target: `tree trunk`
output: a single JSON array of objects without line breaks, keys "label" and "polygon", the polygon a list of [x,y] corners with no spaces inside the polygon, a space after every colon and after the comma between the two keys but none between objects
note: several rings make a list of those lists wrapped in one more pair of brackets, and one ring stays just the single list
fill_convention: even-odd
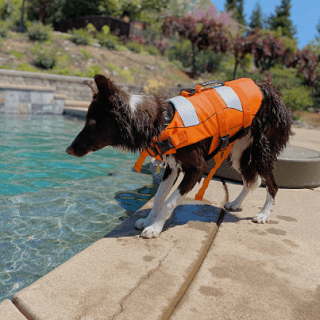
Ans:
[{"label": "tree trunk", "polygon": [[237,76],[237,69],[239,64],[239,60],[238,62],[236,58],[235,66],[234,69],[233,80],[235,80]]},{"label": "tree trunk", "polygon": [[195,44],[196,43],[192,42],[192,49],[193,53],[192,60],[192,71],[195,75],[195,53],[196,55],[195,50]]}]

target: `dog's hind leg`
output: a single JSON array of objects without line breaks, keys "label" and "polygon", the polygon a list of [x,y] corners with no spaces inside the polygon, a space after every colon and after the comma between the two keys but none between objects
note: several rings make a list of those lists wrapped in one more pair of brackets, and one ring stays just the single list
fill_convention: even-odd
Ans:
[{"label": "dog's hind leg", "polygon": [[260,223],[266,223],[269,219],[270,212],[271,208],[274,203],[274,201],[276,194],[278,190],[278,186],[275,180],[273,173],[272,172],[266,177],[264,177],[266,182],[266,184],[267,196],[266,201],[262,209],[259,214],[258,214],[253,218],[253,222]]},{"label": "dog's hind leg", "polygon": [[238,210],[243,202],[246,196],[252,191],[259,187],[261,183],[261,179],[257,172],[256,168],[252,165],[251,158],[251,149],[252,139],[250,131],[247,135],[237,141],[234,145],[231,152],[230,156],[230,160],[234,169],[240,173],[242,177],[243,183],[243,188],[240,194],[235,200],[231,202],[227,202],[224,207],[230,210]]},{"label": "dog's hind leg", "polygon": [[249,193],[253,191],[260,186],[261,182],[261,179],[259,175],[256,175],[256,177],[254,181],[250,181],[250,183],[248,182],[243,178],[243,188],[239,195],[235,200],[231,202],[227,202],[224,206],[226,209],[231,210],[238,210],[243,202],[245,198]]},{"label": "dog's hind leg", "polygon": [[164,173],[163,180],[160,185],[154,198],[154,203],[151,211],[149,215],[145,218],[138,219],[135,224],[136,229],[143,229],[150,225],[156,219],[157,215],[161,210],[164,202],[166,198],[173,186],[178,176],[179,170],[178,166],[175,166],[173,169],[169,166],[167,166]]}]

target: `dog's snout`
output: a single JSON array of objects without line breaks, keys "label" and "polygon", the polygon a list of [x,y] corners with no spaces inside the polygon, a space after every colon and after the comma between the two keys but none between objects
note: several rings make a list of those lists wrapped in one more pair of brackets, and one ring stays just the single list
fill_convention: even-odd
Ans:
[{"label": "dog's snout", "polygon": [[66,149],[66,153],[70,154],[68,155],[73,155],[73,147],[72,149],[71,145]]}]

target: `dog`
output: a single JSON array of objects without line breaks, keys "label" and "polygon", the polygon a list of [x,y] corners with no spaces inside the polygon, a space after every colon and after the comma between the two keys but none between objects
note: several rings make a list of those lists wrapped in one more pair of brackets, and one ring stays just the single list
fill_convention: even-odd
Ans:
[{"label": "dog", "polygon": [[[149,147],[155,137],[159,136],[174,116],[175,112],[174,106],[169,102],[164,100],[158,95],[134,95],[126,92],[117,86],[108,78],[102,75],[96,75],[94,79],[96,87],[93,91],[93,99],[87,111],[84,128],[65,151],[70,155],[80,157],[109,146],[132,152],[139,152]],[[229,158],[233,168],[241,174],[243,181],[243,188],[237,199],[224,205],[227,210],[238,210],[249,192],[259,187],[262,177],[265,181],[267,194],[265,203],[262,209],[252,220],[257,223],[266,223],[269,218],[270,211],[275,199],[278,189],[273,173],[277,159],[277,155],[282,151],[288,142],[291,132],[292,115],[286,108],[277,89],[270,83],[256,83],[262,94],[261,106],[252,121],[250,129],[246,134],[234,143]],[[190,146],[178,149],[175,154],[163,156],[163,163],[166,167],[162,181],[155,196],[153,208],[147,218],[136,220],[135,227],[143,230],[141,234],[143,238],[154,238],[159,237],[165,223],[170,217],[174,209],[182,202],[186,195],[202,178],[207,171],[207,163],[205,159],[211,144],[210,139],[205,139]],[[166,201],[166,199],[181,171],[184,175],[182,181]]]}]

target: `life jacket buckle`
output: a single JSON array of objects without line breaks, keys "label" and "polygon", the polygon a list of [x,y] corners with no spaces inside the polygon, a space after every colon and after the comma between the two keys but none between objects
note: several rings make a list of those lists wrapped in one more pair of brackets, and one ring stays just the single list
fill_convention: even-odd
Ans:
[{"label": "life jacket buckle", "polygon": [[161,141],[157,141],[157,143],[156,143],[159,148],[161,152],[161,154],[164,154],[169,150],[175,147],[171,144],[170,137],[168,137],[167,140]]},{"label": "life jacket buckle", "polygon": [[220,137],[220,147],[219,149],[220,151],[227,148],[229,145],[229,135],[227,135],[223,137]]}]

